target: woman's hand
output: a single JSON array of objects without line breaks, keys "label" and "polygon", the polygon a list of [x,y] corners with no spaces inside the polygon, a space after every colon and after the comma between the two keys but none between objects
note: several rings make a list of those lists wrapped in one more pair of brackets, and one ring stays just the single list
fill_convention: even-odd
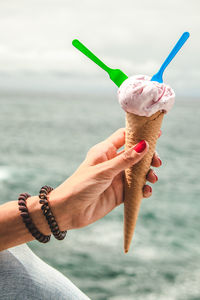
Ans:
[{"label": "woman's hand", "polygon": [[[126,151],[122,150],[118,154],[117,150],[125,144],[125,128],[117,130],[117,131],[104,141],[91,148],[87,154],[86,158],[74,174],[49,194],[49,200],[58,223],[61,230],[80,228],[92,223],[96,221],[104,216],[117,206],[123,203],[123,178],[124,170],[140,161],[147,152],[148,150],[148,143],[143,143],[144,149],[140,149],[141,153],[135,152],[134,147]],[[158,179],[156,175],[152,169],[150,169],[147,175],[147,180],[152,183],[155,183]],[[143,196],[146,198],[151,196],[152,190],[149,185],[145,185],[143,189]],[[157,167],[161,166],[161,161],[157,154],[155,153],[152,160],[152,166]]]}]

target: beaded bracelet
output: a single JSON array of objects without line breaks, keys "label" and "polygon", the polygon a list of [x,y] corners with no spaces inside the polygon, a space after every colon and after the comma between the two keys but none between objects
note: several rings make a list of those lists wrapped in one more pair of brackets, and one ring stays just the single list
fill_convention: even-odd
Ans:
[{"label": "beaded bracelet", "polygon": [[27,193],[22,193],[21,195],[20,193],[18,200],[19,210],[26,227],[35,239],[42,243],[46,243],[50,241],[50,239],[51,235],[45,235],[40,232],[36,227],[33,222],[29,214],[28,209],[26,205],[26,200],[31,196]]},{"label": "beaded bracelet", "polygon": [[45,216],[51,230],[51,231],[56,239],[61,240],[62,240],[65,238],[67,231],[61,231],[60,232],[59,227],[52,212],[48,202],[48,198],[47,196],[53,189],[52,187],[48,186],[43,186],[39,192],[40,204],[42,204],[41,208],[44,216]]}]

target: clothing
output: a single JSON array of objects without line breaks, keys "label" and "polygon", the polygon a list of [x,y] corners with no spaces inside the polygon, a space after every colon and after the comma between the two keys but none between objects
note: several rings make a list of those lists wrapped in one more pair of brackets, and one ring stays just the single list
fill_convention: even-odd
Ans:
[{"label": "clothing", "polygon": [[0,300],[91,300],[82,292],[67,278],[61,273],[47,264],[43,261],[31,251],[27,244],[23,244],[0,252]]}]

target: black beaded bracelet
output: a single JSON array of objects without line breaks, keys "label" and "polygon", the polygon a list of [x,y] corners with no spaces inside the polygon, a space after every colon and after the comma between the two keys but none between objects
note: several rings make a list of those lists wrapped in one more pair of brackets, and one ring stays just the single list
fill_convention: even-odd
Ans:
[{"label": "black beaded bracelet", "polygon": [[61,240],[62,240],[65,238],[67,231],[60,231],[59,227],[53,214],[49,205],[48,199],[47,195],[53,190],[53,188],[49,186],[43,186],[39,192],[40,204],[42,204],[41,208],[44,216],[45,216],[51,230],[51,231],[56,239]]},{"label": "black beaded bracelet", "polygon": [[51,235],[45,235],[40,232],[36,227],[33,222],[29,214],[28,209],[26,205],[26,200],[31,196],[27,193],[22,193],[21,195],[20,193],[18,200],[19,210],[22,217],[24,223],[27,228],[32,235],[35,239],[42,243],[46,243],[50,241],[50,239]]}]

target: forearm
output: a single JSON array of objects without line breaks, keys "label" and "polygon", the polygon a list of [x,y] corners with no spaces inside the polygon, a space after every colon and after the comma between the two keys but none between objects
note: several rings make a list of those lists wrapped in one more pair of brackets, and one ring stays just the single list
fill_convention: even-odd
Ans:
[{"label": "forearm", "polygon": [[[33,240],[34,238],[28,230],[23,222],[20,212],[18,208],[18,201],[12,201],[4,204],[0,206],[0,251],[22,244]],[[46,235],[48,235],[51,233],[47,222],[43,214],[42,213],[41,206],[39,202],[39,198],[36,196],[27,199],[27,207],[29,212],[30,218],[31,216],[33,222],[40,232]]]}]

